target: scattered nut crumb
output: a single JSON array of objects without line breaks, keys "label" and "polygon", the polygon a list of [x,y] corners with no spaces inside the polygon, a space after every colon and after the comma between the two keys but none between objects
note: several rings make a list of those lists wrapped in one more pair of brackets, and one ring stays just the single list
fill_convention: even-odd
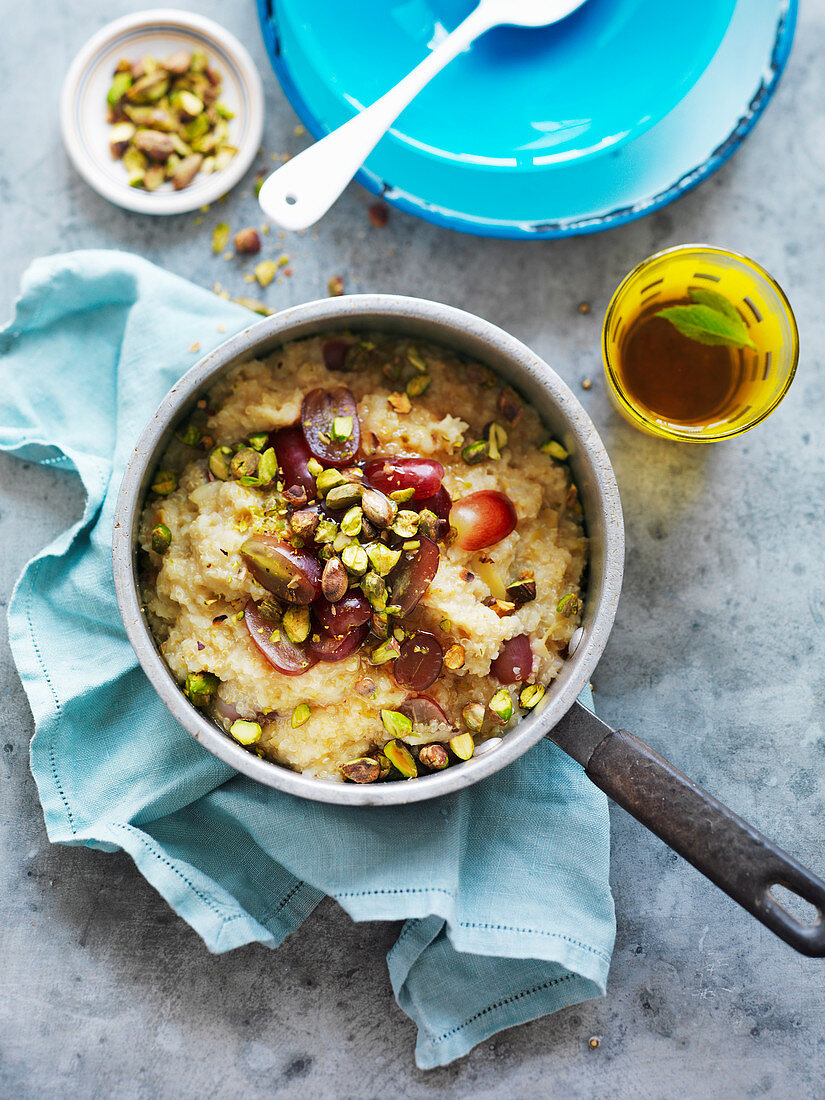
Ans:
[{"label": "scattered nut crumb", "polygon": [[[222,333],[226,331],[226,326],[223,324],[218,324],[217,327],[217,331]],[[204,406],[205,408],[205,404],[204,402]]]},{"label": "scattered nut crumb", "polygon": [[300,137],[305,135],[306,131],[305,127],[301,124],[295,125],[294,132],[295,136]]},{"label": "scattered nut crumb", "polygon": [[244,274],[243,279],[245,283],[251,283],[256,281],[256,276],[252,273]]},{"label": "scattered nut crumb", "polygon": [[222,258],[226,261],[232,260],[235,254],[231,251],[226,251]]},{"label": "scattered nut crumb", "polygon": [[394,392],[389,395],[388,399],[388,404],[392,407],[394,411],[400,414],[405,414],[410,412],[412,407],[409,396],[405,393]]},{"label": "scattered nut crumb", "polygon": [[371,223],[378,228],[383,228],[387,224],[389,217],[389,208],[384,204],[380,202],[376,202],[368,208],[368,213]]},{"label": "scattered nut crumb", "polygon": [[578,306],[578,312],[583,315],[589,314],[591,310],[591,306],[589,302],[583,300]]},{"label": "scattered nut crumb", "polygon": [[270,231],[270,227],[268,224],[264,224],[261,228],[261,233],[264,235],[269,235]]},{"label": "scattered nut crumb", "polygon": [[205,221],[205,217],[201,215],[195,218],[193,224],[197,226],[201,224]]},{"label": "scattered nut crumb", "polygon": [[255,277],[261,286],[265,288],[273,281],[277,270],[277,267],[274,261],[269,260],[262,261],[255,266],[254,271]]},{"label": "scattered nut crumb", "polygon": [[344,295],[344,284],[341,276],[332,276],[328,282],[328,295],[331,297]]},{"label": "scattered nut crumb", "polygon": [[581,386],[583,390],[591,390],[593,383],[591,377],[584,377],[581,382]]},{"label": "scattered nut crumb", "polygon": [[188,350],[191,352],[197,352],[200,348],[200,344],[197,340],[190,345]]}]

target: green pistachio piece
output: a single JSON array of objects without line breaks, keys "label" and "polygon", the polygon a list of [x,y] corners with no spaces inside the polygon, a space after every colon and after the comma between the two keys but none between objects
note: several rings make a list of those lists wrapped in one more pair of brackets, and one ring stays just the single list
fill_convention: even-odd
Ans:
[{"label": "green pistachio piece", "polygon": [[123,155],[122,162],[127,174],[127,181],[130,186],[139,186],[142,182],[148,167],[148,158],[139,150],[133,146],[130,146]]},{"label": "green pistachio piece", "polygon": [[409,487],[404,489],[394,491],[389,494],[391,500],[398,504],[407,502],[413,498],[415,494],[415,487]]},{"label": "green pistachio piece", "polygon": [[409,362],[415,370],[422,374],[426,373],[428,368],[427,364],[418,351],[414,346],[409,346],[407,350],[407,358]]},{"label": "green pistachio piece", "polygon": [[386,577],[400,560],[401,550],[392,549],[381,542],[372,542],[365,547],[369,560],[379,577]]},{"label": "green pistachio piece", "polygon": [[363,513],[361,508],[356,505],[349,509],[345,514],[340,523],[341,532],[345,535],[351,537],[357,536],[360,532],[362,527]]},{"label": "green pistachio piece", "polygon": [[330,543],[334,540],[338,532],[338,526],[333,521],[326,519],[320,519],[315,529],[314,538],[315,542],[320,545]]},{"label": "green pistachio piece", "polygon": [[399,537],[407,539],[412,538],[417,534],[420,520],[419,514],[410,510],[400,510],[397,514],[391,528]]},{"label": "green pistachio piece", "polygon": [[469,444],[461,450],[462,458],[467,465],[475,465],[485,460],[488,456],[488,445],[486,441],[481,440]]},{"label": "green pistachio piece", "polygon": [[183,690],[195,707],[207,706],[220,683],[218,677],[211,673],[204,671],[197,673],[188,673]]},{"label": "green pistachio piece", "polygon": [[397,511],[397,505],[383,493],[373,488],[365,488],[361,500],[361,507],[368,520],[380,529],[384,529],[390,525]]},{"label": "green pistachio piece", "polygon": [[488,708],[496,721],[503,724],[511,719],[513,712],[513,705],[511,696],[507,688],[500,688],[493,696],[488,704]]},{"label": "green pistachio piece", "polygon": [[177,489],[178,481],[176,476],[173,472],[166,470],[159,470],[156,473],[150,487],[151,491],[161,496],[168,496]]},{"label": "green pistachio piece", "polygon": [[334,417],[330,431],[330,438],[332,442],[345,442],[351,438],[353,431],[353,417]]},{"label": "green pistachio piece", "polygon": [[260,457],[257,452],[252,449],[247,447],[241,449],[234,454],[230,463],[230,472],[233,477],[237,479],[248,478],[256,478]]},{"label": "green pistachio piece", "polygon": [[345,778],[356,783],[369,783],[377,781],[381,776],[381,768],[378,761],[368,757],[361,757],[343,764],[340,769]]},{"label": "green pistachio piece", "polygon": [[469,760],[473,755],[475,747],[473,739],[470,733],[462,733],[455,736],[449,740],[449,746],[453,753],[461,760]]},{"label": "green pistachio piece", "polygon": [[579,613],[581,605],[579,600],[573,593],[569,593],[562,598],[557,605],[556,611],[564,617],[569,618],[573,617]]},{"label": "green pistachio piece", "polygon": [[429,509],[424,508],[419,514],[418,534],[437,542],[437,536],[441,526],[441,521],[437,515]]},{"label": "green pistachio piece", "polygon": [[311,456],[307,463],[307,469],[312,476],[317,479],[320,474],[324,472],[324,468],[318,460]]},{"label": "green pistachio piece", "polygon": [[159,554],[163,554],[169,549],[172,539],[170,528],[164,524],[160,523],[151,529],[151,544],[154,551]]},{"label": "green pistachio piece", "polygon": [[259,482],[262,487],[269,486],[276,478],[279,471],[276,453],[273,448],[267,448],[260,456],[256,473]]},{"label": "green pistachio piece", "polygon": [[336,485],[327,492],[325,499],[326,506],[335,510],[347,509],[359,502],[363,493],[363,487],[360,483],[343,481],[343,483]]},{"label": "green pistachio piece", "polygon": [[437,743],[430,743],[422,746],[419,752],[419,763],[433,771],[438,771],[442,770],[448,766],[449,762],[448,754],[442,745]]},{"label": "green pistachio piece", "polygon": [[490,459],[499,460],[501,457],[501,452],[508,442],[508,435],[505,429],[498,423],[492,421],[487,427],[485,432]]},{"label": "green pistachio piece", "polygon": [[521,691],[519,699],[520,706],[524,709],[533,709],[541,700],[544,697],[546,690],[544,686],[540,684],[534,684],[524,687]]},{"label": "green pistachio piece", "polygon": [[413,725],[412,721],[409,717],[398,711],[383,708],[380,712],[382,723],[385,729],[392,737],[401,738],[411,734]]},{"label": "green pistachio piece", "polygon": [[377,753],[376,758],[379,768],[378,780],[385,780],[390,773],[392,768],[391,761],[382,753]]},{"label": "green pistachio piece", "polygon": [[[418,774],[415,760],[407,747],[397,740],[391,740],[385,745],[383,750],[384,754],[404,778],[413,779]],[[411,722],[398,712],[386,711],[380,713],[386,729],[387,724],[384,715],[394,715],[409,722],[411,728]],[[393,732],[389,728],[387,732]]]},{"label": "green pistachio piece", "polygon": [[114,77],[112,84],[107,95],[107,102],[112,107],[116,107],[132,84],[133,80],[130,72],[118,72]]},{"label": "green pistachio piece", "polygon": [[334,468],[322,469],[315,475],[316,481],[316,489],[318,493],[325,495],[334,487],[344,483],[345,480],[339,470]]},{"label": "green pistachio piece", "polygon": [[371,652],[371,662],[375,665],[381,665],[395,659],[400,654],[400,646],[395,638],[389,638],[380,644]]},{"label": "green pistachio piece", "polygon": [[480,731],[483,724],[485,711],[483,705],[477,702],[473,702],[465,705],[462,711],[462,717],[465,724],[471,731],[476,732]]},{"label": "green pistachio piece", "polygon": [[341,552],[341,561],[349,573],[358,576],[363,576],[367,571],[369,564],[369,560],[365,550],[355,542],[343,548]]},{"label": "green pistachio piece", "polygon": [[559,443],[554,440],[549,440],[542,444],[540,448],[541,452],[559,461],[565,461],[569,456],[569,452]]},{"label": "green pistachio piece", "polygon": [[301,703],[294,709],[291,719],[291,724],[292,728],[297,728],[304,724],[309,718],[311,714],[310,708],[307,704]]},{"label": "green pistachio piece", "polygon": [[183,114],[188,116],[193,119],[201,115],[204,110],[204,104],[194,93],[184,90],[179,93],[175,104]]},{"label": "green pistachio piece", "polygon": [[311,627],[309,607],[304,606],[295,606],[288,609],[283,615],[282,626],[289,640],[296,645],[303,643],[309,636]]},{"label": "green pistachio piece", "polygon": [[332,543],[332,548],[336,553],[340,553],[344,549],[357,541],[354,537],[349,535],[342,531],[339,531],[336,535]]},{"label": "green pistachio piece", "polygon": [[[387,589],[384,580],[378,573],[370,571],[362,578],[361,587],[363,592],[373,609],[378,612],[385,612],[387,604]],[[346,549],[343,553],[347,553]]]},{"label": "green pistachio piece", "polygon": [[208,458],[208,467],[213,476],[219,480],[224,481],[228,480],[230,475],[230,465],[233,455],[232,447],[227,446],[217,446],[211,451]]},{"label": "green pistachio piece", "polygon": [[230,727],[230,733],[241,745],[248,745],[256,743],[261,739],[262,733],[261,725],[257,722],[248,720],[238,719]]},{"label": "green pistachio piece", "polygon": [[537,591],[535,580],[531,577],[525,577],[506,586],[506,594],[507,600],[513,603],[517,609],[528,602],[535,600]]},{"label": "green pistachio piece", "polygon": [[425,393],[431,383],[431,377],[427,374],[418,374],[408,381],[406,388],[406,392],[409,397],[418,397]]},{"label": "green pistachio piece", "polygon": [[206,70],[208,62],[206,54],[201,51],[193,51],[189,67],[189,73],[202,73]]},{"label": "green pistachio piece", "polygon": [[214,228],[212,238],[212,249],[214,254],[218,255],[222,253],[226,248],[230,239],[231,229],[228,223],[220,222]]},{"label": "green pistachio piece", "polygon": [[259,432],[249,436],[248,441],[249,445],[255,450],[259,452],[263,452],[266,446],[268,439],[268,433],[264,432]]},{"label": "green pistachio piece", "polygon": [[193,424],[189,424],[178,433],[178,439],[187,446],[196,446],[200,440],[201,436],[200,430]]}]

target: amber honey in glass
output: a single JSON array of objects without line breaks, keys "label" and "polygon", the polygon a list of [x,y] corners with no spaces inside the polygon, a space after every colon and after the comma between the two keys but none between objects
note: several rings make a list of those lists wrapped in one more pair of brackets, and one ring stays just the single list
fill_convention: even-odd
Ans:
[{"label": "amber honey in glass", "polygon": [[[775,281],[758,265],[744,257],[708,246],[694,245],[671,249],[650,258],[629,274],[613,296],[603,327],[603,356],[611,395],[621,412],[635,425],[654,434],[671,438],[710,442],[739,434],[758,423],[778,405],[790,385],[798,358],[798,333],[790,305]],[[668,320],[658,314],[669,307],[692,304],[696,292],[707,290],[722,296],[736,311],[753,346],[708,345],[683,334]]]}]

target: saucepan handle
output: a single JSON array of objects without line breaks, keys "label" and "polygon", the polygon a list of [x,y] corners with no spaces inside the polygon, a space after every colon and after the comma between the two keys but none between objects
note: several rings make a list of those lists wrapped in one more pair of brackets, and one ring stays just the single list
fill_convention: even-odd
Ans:
[{"label": "saucepan handle", "polygon": [[[825,883],[634,736],[623,729],[611,732],[595,747],[585,771],[592,782],[782,939],[804,955],[825,958]],[[816,908],[817,916],[809,925],[798,920],[777,900],[770,887],[780,884]]]}]

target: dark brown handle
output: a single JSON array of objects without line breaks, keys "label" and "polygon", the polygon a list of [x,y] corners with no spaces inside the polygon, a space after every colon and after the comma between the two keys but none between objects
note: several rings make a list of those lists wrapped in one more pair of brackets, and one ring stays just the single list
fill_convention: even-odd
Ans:
[{"label": "dark brown handle", "polygon": [[[585,771],[592,782],[788,944],[805,955],[825,958],[825,883],[688,778],[632,734],[619,729],[607,735],[593,751]],[[773,885],[781,885],[816,907],[818,914],[813,924],[803,924],[782,906],[771,892]]]}]

